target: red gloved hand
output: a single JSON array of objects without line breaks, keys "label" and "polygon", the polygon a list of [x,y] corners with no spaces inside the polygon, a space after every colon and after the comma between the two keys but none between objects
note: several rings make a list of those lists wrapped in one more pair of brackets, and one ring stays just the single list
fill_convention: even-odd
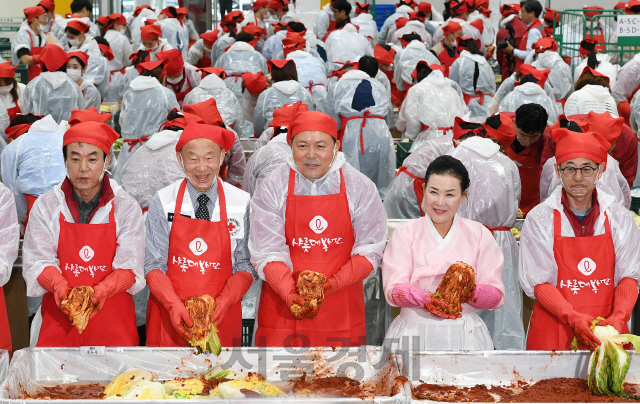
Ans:
[{"label": "red gloved hand", "polygon": [[91,320],[96,317],[108,299],[120,293],[126,292],[135,282],[135,275],[131,269],[115,269],[93,287],[95,293],[92,302],[96,306],[90,315],[89,319]]},{"label": "red gloved hand", "polygon": [[304,300],[298,295],[293,277],[292,271],[283,263],[275,261],[273,262],[269,262],[264,268],[264,272],[266,280],[269,285],[280,298],[285,302],[286,306],[290,308],[292,304],[297,303],[302,306],[304,305]]},{"label": "red gloved hand", "polygon": [[191,335],[184,329],[183,323],[189,327],[193,327],[193,322],[188,312],[180,298],[176,294],[170,279],[157,268],[147,274],[146,278],[150,291],[169,313],[171,322],[176,332],[186,340],[191,339]]},{"label": "red gloved hand", "polygon": [[[594,335],[590,328],[595,317],[574,311],[569,317],[569,325],[573,330],[578,341],[581,345],[585,346],[592,351],[596,349],[600,345],[601,341]],[[604,325],[602,322],[597,325]]]},{"label": "red gloved hand", "polygon": [[[37,277],[38,282],[42,287],[53,295],[56,307],[60,308],[61,302],[67,298],[70,291],[70,288],[67,281],[63,276],[58,269],[52,266],[49,266],[44,268],[40,275]],[[69,320],[69,311],[61,310],[65,315]]]},{"label": "red gloved hand", "polygon": [[361,282],[370,274],[373,269],[372,265],[368,260],[368,259],[360,255],[355,255],[332,276],[327,281],[323,286],[325,290],[325,298],[341,290],[348,288],[357,282]]},{"label": "red gloved hand", "polygon": [[218,296],[214,298],[215,302],[215,310],[211,318],[211,322],[215,324],[220,324],[224,318],[229,309],[239,302],[249,289],[253,281],[253,277],[247,271],[238,271],[227,280],[224,287]]},{"label": "red gloved hand", "polygon": [[610,316],[606,318],[606,323],[615,327],[618,332],[622,333],[631,316],[631,313],[634,307],[638,297],[638,283],[636,280],[629,278],[623,278],[618,284],[614,292],[613,312]]},{"label": "red gloved hand", "polygon": [[32,56],[33,64],[35,65],[39,65],[40,63],[41,55],[34,55]]}]

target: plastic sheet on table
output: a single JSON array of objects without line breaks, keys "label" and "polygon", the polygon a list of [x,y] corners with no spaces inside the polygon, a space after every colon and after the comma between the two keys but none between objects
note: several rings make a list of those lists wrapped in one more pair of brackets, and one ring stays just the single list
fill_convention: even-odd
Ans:
[{"label": "plastic sheet on table", "polygon": [[[382,347],[369,346],[350,348],[333,348],[329,347],[311,348],[223,348],[221,355],[205,354],[196,355],[194,348],[114,348],[94,347],[72,348],[28,348],[15,352],[6,380],[0,386],[0,403],[24,403],[37,401],[25,399],[25,393],[34,393],[42,390],[42,386],[60,384],[97,382],[106,383],[125,370],[133,367],[154,371],[160,381],[199,376],[212,367],[226,364],[237,372],[256,372],[264,374],[271,383],[284,388],[306,373],[307,380],[317,377],[336,376],[347,376],[369,385],[381,386],[379,391],[392,392],[398,372],[395,356]],[[394,396],[382,396],[364,400],[358,398],[310,399],[302,398],[281,400],[269,399],[270,402],[305,403],[405,403],[406,397],[401,388],[399,393]],[[224,403],[223,399],[201,399],[203,403],[211,402]],[[74,403],[94,403],[99,400],[73,400]],[[236,403],[244,400],[229,400]]]}]

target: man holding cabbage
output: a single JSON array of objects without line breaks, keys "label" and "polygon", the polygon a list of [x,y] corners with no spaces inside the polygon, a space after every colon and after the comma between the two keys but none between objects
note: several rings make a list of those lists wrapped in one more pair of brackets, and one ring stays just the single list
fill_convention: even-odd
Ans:
[{"label": "man holding cabbage", "polygon": [[614,200],[601,185],[600,179],[606,168],[608,142],[595,132],[580,133],[572,132],[567,129],[557,129],[552,132],[556,145],[556,174],[562,183],[546,200],[530,211],[521,233],[520,279],[523,289],[528,296],[536,299],[527,337],[527,350],[568,350],[575,336],[581,349],[595,349],[601,342],[590,329],[597,317],[605,318],[598,325],[610,325],[623,335],[628,333],[627,323],[638,296],[638,281],[640,277],[640,232],[630,212]]}]

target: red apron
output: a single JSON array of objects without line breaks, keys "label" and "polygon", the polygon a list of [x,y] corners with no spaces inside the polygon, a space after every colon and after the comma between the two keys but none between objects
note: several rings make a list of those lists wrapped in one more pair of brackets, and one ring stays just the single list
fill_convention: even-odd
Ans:
[{"label": "red apron", "polygon": [[0,350],[7,350],[11,356],[12,353],[12,340],[9,325],[4,293],[2,287],[0,287]]},{"label": "red apron", "polygon": [[[36,77],[42,72],[42,68],[39,62],[36,66],[36,64],[28,65],[28,69],[29,81],[33,80]],[[30,56],[34,57],[40,55],[44,47],[34,47],[32,38],[30,33],[29,35],[31,45]]]},{"label": "red apron", "polygon": [[[538,29],[542,24],[539,19],[536,19],[529,27],[525,29],[524,35],[518,44],[517,49],[524,51],[526,49],[528,38],[529,32],[533,29]],[[524,64],[524,60],[514,56],[515,62],[515,71],[523,64]],[[546,37],[544,31],[541,31],[542,37]]]},{"label": "red apron", "polygon": [[[232,274],[231,243],[229,232],[225,197],[221,180],[217,179],[220,221],[214,222],[181,216],[181,207],[187,184],[186,178],[180,186],[176,202],[169,242],[167,273],[177,295],[182,300],[196,295],[208,294],[215,298],[221,291]],[[152,293],[149,299],[146,319],[147,329],[147,346],[165,346],[176,347],[189,345],[174,329],[171,323],[168,311],[161,305]],[[239,302],[229,309],[222,322],[217,326],[222,347],[241,347],[242,333],[242,316],[241,303]]]},{"label": "red apron", "polygon": [[7,110],[10,120],[14,118],[17,114],[21,113],[21,110],[17,103],[16,102],[16,106],[8,109]]},{"label": "red apron", "polygon": [[483,102],[485,94],[484,93],[480,91],[476,91],[474,95],[463,93],[463,98],[466,105],[468,106],[471,99],[478,99],[479,106],[483,106]]},{"label": "red apron", "polygon": [[409,172],[406,166],[401,166],[396,174],[396,176],[403,172],[415,180],[413,184],[414,190],[417,200],[418,205],[420,210],[421,216],[426,216],[422,206],[423,205],[424,193],[423,185],[425,184],[425,178],[420,178]]},{"label": "red apron", "polygon": [[123,143],[125,143],[130,146],[128,151],[131,152],[135,146],[139,143],[141,148],[143,146],[145,142],[149,140],[147,136],[143,136],[142,138],[134,139],[123,139]]},{"label": "red apron", "polygon": [[206,51],[203,51],[203,56],[198,62],[196,65],[197,68],[201,68],[212,67],[211,59],[208,57],[204,56],[206,53]]},{"label": "red apron", "polygon": [[367,119],[380,119],[384,120],[386,118],[382,116],[370,115],[370,110],[366,110],[362,116],[347,117],[340,115],[341,121],[341,127],[339,135],[339,139],[341,143],[340,148],[342,151],[344,133],[347,125],[348,121],[358,119],[362,119],[362,122],[360,130],[360,139],[361,153],[363,154],[365,153],[363,136],[363,130],[366,125]]},{"label": "red apron", "polygon": [[323,36],[322,41],[325,42],[326,42],[326,40],[330,34],[331,33],[336,30],[337,21],[333,20],[330,19],[329,27],[328,28],[327,33]]},{"label": "red apron", "polygon": [[454,61],[458,58],[458,56],[457,51],[455,56],[453,57],[449,56],[446,45],[445,46],[444,41],[441,41],[441,43],[444,48],[442,52],[438,55],[438,59],[445,67],[445,77],[449,77],[449,70]]},{"label": "red apron", "polygon": [[24,194],[24,195],[26,199],[27,206],[27,210],[25,220],[23,224],[24,230],[25,234],[26,233],[26,229],[29,218],[30,211],[38,197],[28,194]]},{"label": "red apron", "polygon": [[[294,195],[296,173],[290,169],[285,224],[285,235],[293,266],[293,276],[296,283],[300,272],[309,269],[323,273],[329,278],[339,270],[351,257],[351,251],[354,244],[354,235],[348,203],[344,178],[340,169],[341,186],[338,194],[315,196]],[[366,344],[366,334],[363,287],[362,282],[358,282],[346,289],[337,292],[324,301],[316,318],[312,320],[297,320],[291,315],[288,307],[266,282],[263,282],[258,315],[258,326],[255,339],[255,346],[358,346]]]},{"label": "red apron", "polygon": [[518,168],[521,180],[521,184],[522,190],[521,195],[520,208],[525,215],[534,207],[540,203],[540,197],[539,188],[541,173],[541,166],[536,162],[535,155],[521,156],[516,153],[511,148],[507,148],[505,154],[514,161],[518,163]]},{"label": "red apron", "polygon": [[[167,83],[175,94],[177,100],[181,107],[185,97],[193,88],[187,76],[186,72],[183,72],[183,79],[177,84]],[[178,91],[184,87],[185,81],[187,85],[187,89],[182,92]]]},{"label": "red apron", "polygon": [[[594,39],[598,41],[598,46],[597,44],[596,49],[597,51],[601,51],[605,50],[605,40],[602,28],[598,26],[595,30],[600,32],[596,35],[592,34],[593,30],[589,29],[591,27],[587,26],[587,31],[591,33],[586,33],[586,38],[584,39]],[[589,23],[586,24],[589,25]]]},{"label": "red apron", "polygon": [[[56,306],[52,293],[46,293],[43,298],[41,309],[43,319],[37,346],[43,347],[118,346],[135,346],[139,344],[133,298],[127,291],[108,299],[99,314],[89,322],[86,328],[80,336],[77,330]],[[62,213],[59,218],[60,231],[57,253],[62,273],[71,288],[78,286],[94,286],[113,271],[112,264],[115,255],[117,242],[114,208],[112,203],[108,224],[83,224],[66,222]]]},{"label": "red apron", "polygon": [[[613,312],[615,251],[608,217],[605,212],[605,233],[599,236],[583,237],[561,237],[561,215],[558,210],[554,210],[554,257],[558,267],[557,285],[563,297],[573,306],[576,311],[598,317],[607,317]],[[527,339],[527,350],[568,350],[574,337],[574,333],[570,326],[562,323],[536,300],[531,319]],[[629,332],[625,323],[624,329],[619,330],[622,335]]]}]

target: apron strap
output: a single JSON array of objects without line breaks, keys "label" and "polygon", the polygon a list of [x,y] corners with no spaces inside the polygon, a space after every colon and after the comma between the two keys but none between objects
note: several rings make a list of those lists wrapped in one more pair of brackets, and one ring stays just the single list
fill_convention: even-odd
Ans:
[{"label": "apron strap", "polygon": [[148,137],[146,136],[141,137],[143,138],[133,139],[123,139],[123,142],[129,145],[129,151],[130,153],[137,143],[141,143],[140,144],[141,147],[144,143],[142,142],[148,141]]},{"label": "apron strap", "polygon": [[220,209],[220,222],[224,223],[228,223],[227,211],[226,206],[226,201],[222,183],[222,180],[218,177],[217,176],[218,188],[218,198]]},{"label": "apron strap", "polygon": [[506,226],[500,226],[494,227],[486,225],[484,225],[491,233],[493,236],[495,231],[511,231],[511,228]]},{"label": "apron strap", "polygon": [[[292,169],[290,169],[288,183],[288,193],[289,197],[294,195],[295,185],[295,176],[296,172]],[[341,182],[340,187],[340,191],[341,195],[346,193],[346,187],[343,174],[342,168],[340,170],[339,169]]]},{"label": "apron strap", "polygon": [[[556,209],[554,209],[554,239],[561,237],[561,212]],[[604,212],[605,218],[605,233],[603,234],[610,235],[611,235],[611,230],[610,225],[606,211]]]},{"label": "apron strap", "polygon": [[183,200],[184,193],[186,188],[187,179],[185,178],[181,184],[178,192],[176,200],[176,204],[174,208],[174,216],[176,216],[181,214],[181,208]]}]

